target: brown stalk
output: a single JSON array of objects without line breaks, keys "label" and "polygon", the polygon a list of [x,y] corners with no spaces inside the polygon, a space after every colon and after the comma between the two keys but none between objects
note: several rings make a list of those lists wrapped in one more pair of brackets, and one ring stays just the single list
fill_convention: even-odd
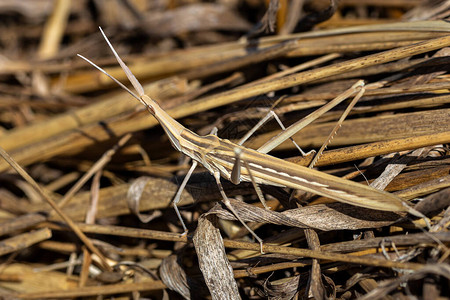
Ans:
[{"label": "brown stalk", "polygon": [[[359,257],[352,255],[348,255],[296,248],[264,244],[263,249],[265,253],[271,253],[286,254],[301,257],[306,257],[324,260],[337,261],[374,266],[392,268],[390,267],[415,270],[422,268],[423,264],[413,263],[407,263],[369,258]],[[123,227],[115,226],[92,225],[77,223],[80,229],[87,233],[92,233],[133,237],[147,239],[155,239],[159,240],[187,242],[191,238],[174,233]],[[259,253],[261,244],[238,241],[228,240],[224,239],[224,244],[227,248],[251,250]]]},{"label": "brown stalk", "polygon": [[66,223],[71,229],[89,249],[99,257],[103,265],[106,270],[111,270],[111,269],[102,253],[97,249],[87,237],[79,228],[58,206],[46,193],[32,177],[11,157],[9,155],[4,149],[0,147],[0,154],[11,166],[15,171],[27,181],[46,202],[51,206]]}]

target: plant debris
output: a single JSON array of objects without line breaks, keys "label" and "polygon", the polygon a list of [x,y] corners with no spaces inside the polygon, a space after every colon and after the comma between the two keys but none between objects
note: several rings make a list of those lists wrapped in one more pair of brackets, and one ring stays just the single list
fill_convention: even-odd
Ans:
[{"label": "plant debris", "polygon": [[[383,299],[412,297],[427,299],[449,299],[450,263],[450,76],[450,7],[447,1],[311,1],[291,0],[206,2],[186,1],[103,1],[30,0],[0,2],[0,263],[0,299],[88,299],[99,298],[146,299]],[[339,202],[303,191],[268,185],[259,185],[268,209],[262,205],[252,183],[235,184],[221,178],[231,206],[224,205],[214,177],[200,165],[189,180],[178,205],[188,230],[185,234],[171,202],[190,167],[190,161],[174,148],[155,118],[110,79],[77,57],[77,53],[89,58],[126,85],[130,84],[99,33],[100,25],[149,96],[156,100],[169,115],[197,134],[206,135],[218,128],[217,136],[237,142],[269,113],[274,112],[286,128],[330,102],[359,81],[364,80],[364,92],[353,108],[346,111],[351,99],[338,104],[291,137],[304,151],[324,149],[320,155],[302,155],[288,138],[268,154],[301,166],[313,165],[316,170],[392,193],[407,203],[405,211],[376,210]],[[282,131],[273,119],[258,130],[243,146],[257,150]],[[236,213],[264,241],[261,246],[236,217]]]}]

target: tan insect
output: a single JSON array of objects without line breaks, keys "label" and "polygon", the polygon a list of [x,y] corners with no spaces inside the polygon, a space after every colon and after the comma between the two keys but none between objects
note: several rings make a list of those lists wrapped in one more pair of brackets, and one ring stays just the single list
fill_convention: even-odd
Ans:
[{"label": "tan insect", "polygon": [[[193,159],[193,164],[181,185],[174,200],[174,207],[185,231],[187,230],[177,207],[181,193],[185,186],[189,177],[200,162],[214,177],[221,193],[223,203],[235,216],[255,237],[262,245],[262,240],[246,225],[233,208],[223,189],[220,179],[222,177],[236,184],[244,181],[262,184],[293,188],[309,192],[353,205],[377,210],[392,211],[405,211],[417,216],[418,212],[407,205],[404,201],[393,194],[375,189],[371,187],[288,162],[270,155],[266,153],[297,132],[299,126],[312,122],[313,118],[298,122],[287,129],[257,150],[253,150],[227,140],[219,138],[214,134],[201,136],[186,128],[170,116],[151,98],[145,94],[142,86],[119,56],[100,27],[101,32],[122,68],[135,89],[138,95],[134,93],[99,67],[81,55],[78,55],[108,76],[142,103],[154,117],[158,120],[175,148],[179,151]],[[321,108],[313,114],[319,115],[338,103],[336,101]],[[362,85],[358,83],[353,91],[358,91],[357,87]]]}]

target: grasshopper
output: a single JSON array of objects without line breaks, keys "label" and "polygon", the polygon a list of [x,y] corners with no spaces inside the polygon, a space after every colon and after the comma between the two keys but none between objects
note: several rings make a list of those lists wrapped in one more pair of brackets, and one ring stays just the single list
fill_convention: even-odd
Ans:
[{"label": "grasshopper", "polygon": [[[145,94],[142,86],[119,56],[101,28],[99,29],[121,67],[137,93],[133,92],[115,78],[86,58],[78,54],[82,58],[109,77],[144,105],[149,112],[156,118],[164,130],[174,148],[191,158],[193,162],[174,199],[174,208],[186,234],[187,229],[177,207],[182,192],[190,176],[199,163],[213,175],[221,194],[223,203],[260,243],[262,248],[262,241],[245,223],[239,216],[231,204],[221,184],[221,176],[237,185],[242,181],[251,182],[255,185],[262,184],[299,189],[352,205],[378,210],[389,211],[404,211],[417,216],[423,216],[401,199],[390,193],[378,190],[368,186],[331,175],[286,161],[267,154],[271,150],[298,131],[300,127],[312,122],[312,118],[302,120],[294,124],[257,150],[250,149],[242,146],[243,141],[236,143],[218,137],[214,134],[201,136],[186,128],[165,112],[154,99]],[[334,100],[313,113],[317,117],[344,99]],[[363,85],[359,83],[353,88],[354,92]]]}]

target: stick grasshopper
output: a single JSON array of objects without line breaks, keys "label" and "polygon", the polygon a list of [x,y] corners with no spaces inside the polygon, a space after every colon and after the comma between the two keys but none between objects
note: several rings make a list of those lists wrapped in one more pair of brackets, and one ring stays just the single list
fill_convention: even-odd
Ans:
[{"label": "stick grasshopper", "polygon": [[[406,204],[403,200],[392,194],[361,184],[330,175],[316,170],[294,164],[272,156],[266,153],[291,136],[303,126],[312,122],[313,118],[297,122],[257,150],[249,149],[241,145],[243,141],[236,143],[218,137],[214,134],[200,136],[186,128],[166,113],[157,102],[145,94],[142,86],[119,56],[100,27],[102,34],[114,55],[136,91],[137,95],[105,71],[83,56],[79,56],[112,79],[135,98],[140,101],[157,120],[163,128],[174,148],[191,158],[193,163],[178,191],[174,199],[174,207],[186,234],[187,229],[177,207],[180,197],[189,177],[199,163],[214,176],[225,205],[235,216],[253,235],[260,243],[262,248],[262,240],[246,225],[233,208],[222,186],[220,179],[222,177],[236,184],[242,181],[253,182],[255,186],[259,184],[264,184],[303,190],[349,204],[372,209],[388,211],[404,211],[418,216],[418,212]],[[317,117],[344,99],[336,99],[314,112]],[[358,84],[353,92],[357,91]]]}]

